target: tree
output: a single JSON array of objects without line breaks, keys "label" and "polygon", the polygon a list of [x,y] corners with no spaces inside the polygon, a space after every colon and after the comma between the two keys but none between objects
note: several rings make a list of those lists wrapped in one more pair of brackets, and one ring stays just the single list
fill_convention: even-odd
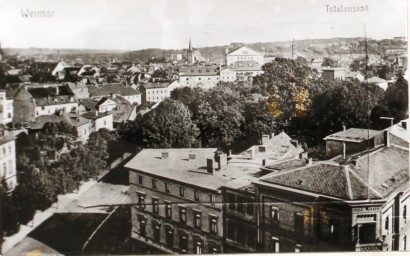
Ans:
[{"label": "tree", "polygon": [[187,107],[183,103],[169,99],[166,99],[158,105],[155,109],[144,115],[140,122],[134,131],[134,141],[139,142],[142,146],[158,148],[162,147],[166,148],[175,147],[177,148],[182,147],[190,147],[197,144],[198,129],[195,124],[191,120],[191,115]]},{"label": "tree", "polygon": [[305,62],[282,58],[277,58],[273,61],[265,64],[262,68],[264,73],[255,77],[253,87],[257,89],[262,95],[268,96],[269,109],[274,117],[280,120],[285,128],[291,120],[300,115],[300,110],[307,109],[309,102],[309,90],[312,85],[317,79],[317,72],[309,67]]},{"label": "tree", "polygon": [[333,58],[326,57],[323,59],[322,66],[325,67],[336,67],[338,66],[338,62],[332,59]]}]

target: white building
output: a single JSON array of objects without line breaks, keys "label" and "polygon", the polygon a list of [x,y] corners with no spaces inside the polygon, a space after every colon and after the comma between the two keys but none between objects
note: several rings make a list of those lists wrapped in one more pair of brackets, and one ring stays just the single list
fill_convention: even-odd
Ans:
[{"label": "white building", "polygon": [[226,67],[228,68],[223,68],[220,73],[220,81],[227,82],[234,82],[236,79],[236,73],[232,68]]},{"label": "white building", "polygon": [[8,123],[12,122],[13,116],[13,98],[11,97],[7,97],[6,91],[4,90],[0,90],[0,124],[6,125]]},{"label": "white building", "polygon": [[89,112],[82,115],[82,117],[93,121],[92,122],[93,131],[97,131],[103,128],[110,130],[113,130],[113,115],[109,113],[100,113],[97,111],[92,111],[94,112]]},{"label": "white building", "polygon": [[364,82],[369,83],[373,83],[377,85],[384,90],[386,90],[388,86],[388,81],[374,76],[370,78],[365,80]]},{"label": "white building", "polygon": [[15,143],[15,139],[14,135],[9,134],[5,134],[4,130],[0,138],[0,178],[5,178],[7,185],[9,189],[14,189],[17,184],[16,171],[16,162]]},{"label": "white building", "polygon": [[170,91],[169,89],[170,83],[144,83],[146,84],[142,84],[141,89],[143,96],[143,101],[146,102],[160,102],[165,99],[170,97]]},{"label": "white building", "polygon": [[219,71],[220,67],[216,65],[190,65],[188,66],[184,66],[180,67],[179,82],[182,86],[199,87],[205,89],[210,89],[216,86],[220,79]]},{"label": "white building", "polygon": [[226,65],[228,66],[232,64],[237,61],[246,61],[251,60],[256,62],[257,64],[262,65],[264,64],[264,53],[255,50],[247,46],[243,46],[241,47],[236,49],[230,52],[227,52],[225,56],[226,60]]}]

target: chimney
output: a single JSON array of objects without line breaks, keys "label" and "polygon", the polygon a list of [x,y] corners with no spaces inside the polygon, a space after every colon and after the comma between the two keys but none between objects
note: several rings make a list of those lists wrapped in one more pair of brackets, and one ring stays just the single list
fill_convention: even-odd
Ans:
[{"label": "chimney", "polygon": [[407,130],[407,121],[402,121],[401,124],[404,129]]},{"label": "chimney", "polygon": [[214,170],[214,160],[210,158],[208,159],[207,160],[207,173],[212,174],[213,174]]},{"label": "chimney", "polygon": [[188,159],[191,160],[195,160],[196,158],[196,154],[189,154],[189,155]]},{"label": "chimney", "polygon": [[271,140],[275,135],[275,133],[271,133]]},{"label": "chimney", "polygon": [[218,165],[218,169],[220,170],[226,166],[227,164],[227,154],[223,153],[219,154],[217,157]]},{"label": "chimney", "polygon": [[384,133],[384,144],[386,147],[390,147],[391,146],[390,139],[389,131],[387,130],[385,130]]},{"label": "chimney", "polygon": [[307,166],[311,166],[313,162],[312,158],[307,158],[306,160],[306,164]]},{"label": "chimney", "polygon": [[228,150],[228,156],[232,155],[232,150]]},{"label": "chimney", "polygon": [[251,160],[255,158],[255,155],[254,148],[252,148],[248,151],[250,155],[250,158]]},{"label": "chimney", "polygon": [[167,152],[162,152],[161,157],[163,159],[168,159],[169,155],[169,153]]},{"label": "chimney", "polygon": [[341,126],[343,127],[343,131],[347,130],[346,129],[346,126],[345,125]]},{"label": "chimney", "polygon": [[56,86],[55,89],[55,94],[58,95],[59,95],[59,86]]},{"label": "chimney", "polygon": [[261,145],[266,145],[269,141],[269,135],[262,135],[261,140]]},{"label": "chimney", "polygon": [[262,166],[266,166],[267,161],[268,160],[264,159],[262,161]]},{"label": "chimney", "polygon": [[98,114],[98,110],[95,111],[95,116],[98,116],[99,112]]},{"label": "chimney", "polygon": [[7,135],[7,131],[3,129],[1,132],[1,136],[6,136]]}]

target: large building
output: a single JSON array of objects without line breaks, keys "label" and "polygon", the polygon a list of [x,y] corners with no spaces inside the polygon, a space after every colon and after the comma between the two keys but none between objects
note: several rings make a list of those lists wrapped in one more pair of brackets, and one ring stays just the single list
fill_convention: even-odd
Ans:
[{"label": "large building", "polygon": [[3,130],[0,136],[0,178],[4,178],[6,182],[9,189],[14,189],[17,184],[16,171],[16,162],[15,141],[16,139],[14,135],[8,134]]},{"label": "large building", "polygon": [[15,95],[10,95],[9,91],[7,90],[0,90],[0,124],[6,125],[7,124],[12,122],[13,118],[14,109],[13,106],[13,96]]},{"label": "large building", "polygon": [[255,61],[256,64],[262,66],[264,63],[264,53],[259,52],[247,46],[243,46],[229,52],[227,51],[225,55],[226,61],[225,65],[228,66],[238,61]]},{"label": "large building", "polygon": [[[144,149],[124,166],[129,169],[129,176],[132,205],[132,237],[170,253],[188,253],[193,254],[226,252],[224,242],[225,234],[225,222],[223,213],[226,206],[223,199],[223,187],[229,184],[231,188],[243,184],[250,184],[250,180],[259,175],[261,162],[273,162],[298,157],[302,149],[292,144],[289,137],[284,133],[270,139],[269,135],[263,137],[261,145],[256,145],[239,155],[229,155],[229,165],[227,155],[213,148],[201,149]],[[254,246],[256,243],[256,223],[251,222],[243,234]],[[250,203],[246,211],[252,218],[256,218],[256,204]],[[238,210],[243,206],[239,203]]]},{"label": "large building", "polygon": [[188,66],[181,66],[179,72],[179,82],[181,86],[198,87],[205,89],[210,89],[216,86],[220,79],[220,73],[219,75],[220,67],[217,65],[192,65]]}]

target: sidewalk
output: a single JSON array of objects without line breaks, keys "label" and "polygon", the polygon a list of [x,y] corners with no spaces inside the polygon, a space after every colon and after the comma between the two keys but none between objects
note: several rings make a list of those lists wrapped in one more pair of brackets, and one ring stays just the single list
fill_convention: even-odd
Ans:
[{"label": "sidewalk", "polygon": [[17,233],[13,235],[8,237],[4,237],[4,241],[2,245],[2,252],[5,253],[25,238],[28,234],[59,210],[58,208],[64,207],[65,203],[76,199],[83,193],[89,189],[96,184],[96,181],[88,181],[81,185],[78,193],[72,193],[63,196],[71,200],[63,200],[66,202],[62,205],[59,201],[51,206],[51,207],[44,211],[36,211],[32,221],[31,221],[26,225],[20,225],[20,229]]}]

